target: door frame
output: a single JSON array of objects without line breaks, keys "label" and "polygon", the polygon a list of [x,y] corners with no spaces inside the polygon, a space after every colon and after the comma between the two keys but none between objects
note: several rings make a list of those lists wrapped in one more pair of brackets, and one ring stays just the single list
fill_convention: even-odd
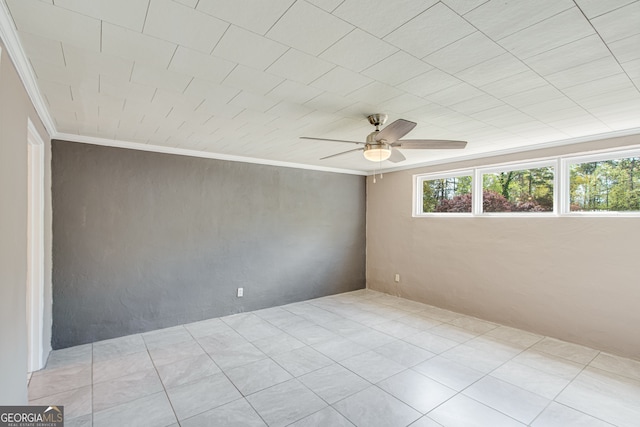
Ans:
[{"label": "door frame", "polygon": [[45,175],[44,160],[45,145],[34,124],[29,119],[27,125],[28,179],[27,246],[27,290],[26,294],[27,316],[27,323],[28,373],[44,368],[44,345],[43,341],[44,323],[44,179]]}]

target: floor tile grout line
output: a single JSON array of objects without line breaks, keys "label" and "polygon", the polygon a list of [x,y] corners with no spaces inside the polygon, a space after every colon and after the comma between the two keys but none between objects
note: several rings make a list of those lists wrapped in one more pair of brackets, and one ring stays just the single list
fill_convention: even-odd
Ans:
[{"label": "floor tile grout line", "polygon": [[94,346],[92,342],[91,344],[91,426],[93,426],[95,421],[94,418],[94,381],[93,374],[94,376]]},{"label": "floor tile grout line", "polygon": [[[474,400],[481,404],[482,404],[509,417],[519,422],[520,421],[509,415],[478,400],[471,396],[465,394],[462,392],[488,376],[492,376],[490,374],[506,364],[514,360],[518,356],[533,348],[537,344],[543,340],[547,336],[543,336],[540,340],[526,347],[521,351],[508,360],[503,363],[499,366],[488,372],[480,378],[461,390],[455,395],[461,394],[466,397]],[[557,393],[555,397],[552,399],[540,395],[532,391],[523,388],[518,385],[512,383],[501,379],[496,377],[492,377],[507,383],[522,390],[535,394],[548,400],[549,401],[542,410],[538,413],[534,419],[527,424],[528,425],[532,424],[553,402],[560,403],[556,402],[555,398],[560,395],[575,379],[588,365],[587,364],[575,375],[573,379],[569,381],[561,391]],[[568,359],[555,355],[544,352],[541,352],[552,356],[572,362],[577,363]],[[592,361],[597,357],[597,353],[591,360]],[[437,406],[441,406],[444,402],[443,402]],[[533,369],[537,369],[532,367],[531,367]],[[435,407],[432,411],[436,409]]]},{"label": "floor tile grout line", "polygon": [[[214,409],[219,408],[223,406],[242,399],[248,403],[252,408],[257,415],[261,418],[265,425],[268,425],[266,421],[259,412],[255,409],[251,403],[244,394],[240,391],[236,385],[228,376],[221,366],[219,366],[208,352],[202,346],[202,345],[189,329],[185,327],[187,331],[192,337],[209,358],[220,370],[220,371],[231,384],[236,389],[240,396],[239,398],[232,401],[207,410],[202,412],[198,414],[194,414],[191,418],[197,416]],[[177,418],[179,423],[180,421],[176,415],[176,420]]]},{"label": "floor tile grout line", "polygon": [[178,417],[173,404],[168,394],[167,389],[164,383],[156,365],[151,355],[149,347],[148,347],[143,335],[143,341],[144,341],[148,356],[152,364],[157,376],[159,381],[163,388],[164,393],[170,406],[175,418],[176,422],[180,425],[180,420]]},{"label": "floor tile grout line", "polygon": [[[365,328],[369,331],[377,332],[390,337],[394,341],[401,341],[414,346],[416,345],[404,340],[409,336],[404,336],[403,338],[399,338],[398,336],[376,329],[376,326],[385,324],[391,322],[393,322],[416,313],[424,313],[425,310],[416,311],[410,310],[405,310],[402,308],[393,304],[385,304],[381,301],[372,301],[377,298],[368,298],[367,300],[372,303],[368,308],[370,308],[373,315],[373,309],[374,311],[377,304],[379,306],[383,304],[391,310],[402,311],[403,315],[395,317],[383,316],[381,321],[372,324],[371,322],[363,323],[351,317],[344,316],[344,312],[341,312],[338,305],[324,304],[317,304],[304,302],[296,303],[297,304],[308,304],[308,305],[322,310],[335,316],[339,317],[339,319],[334,319],[337,321],[345,321],[353,322],[359,324]],[[458,319],[450,319],[445,321],[437,320],[435,321],[441,322],[437,325],[433,325],[428,328],[415,333],[414,335],[419,333],[426,332],[435,327],[442,325],[448,325],[453,326],[464,329],[469,332],[474,334],[474,336],[461,342],[459,342],[454,346],[441,352],[437,353],[424,361],[426,361],[435,357],[440,356],[457,363],[459,363],[452,359],[448,359],[447,357],[442,355],[448,351],[458,347],[464,344],[465,345],[474,340],[481,338],[489,338],[505,344],[517,345],[517,344],[508,340],[504,340],[499,337],[487,335],[492,331],[500,327],[502,325],[497,324],[497,326],[483,333],[479,333],[471,329],[466,328],[453,323],[451,323]],[[498,369],[499,369],[506,364],[513,361],[517,357],[523,353],[533,349],[537,352],[541,353],[545,357],[547,356],[552,357],[570,362],[577,363],[572,360],[562,356],[552,353],[548,353],[547,351],[537,350],[534,349],[535,345],[537,344],[545,338],[550,338],[546,336],[541,336],[539,340],[533,343],[528,346],[524,347],[517,353],[513,355],[498,366],[487,372],[481,372],[484,374],[480,378],[461,390],[456,392],[452,397],[441,403],[437,406],[433,408],[428,412],[426,414],[430,413],[445,402],[461,394],[470,387],[474,384],[490,375]],[[595,355],[586,363],[578,363],[583,366],[564,387],[561,391],[556,394],[556,398],[568,387],[576,380],[576,378],[586,370],[586,368],[591,367],[592,362],[603,352],[597,351]],[[322,327],[321,320],[319,320],[317,316],[307,314],[307,316],[302,316],[298,313],[293,312],[289,310],[289,314],[301,317],[310,322],[315,326]],[[92,421],[94,416],[93,407],[93,369],[95,361],[94,355],[93,342],[91,345],[91,388],[92,410]],[[555,398],[551,399],[544,396],[540,396],[550,401],[549,402],[542,411],[537,414],[532,423],[543,413],[544,413],[551,403],[552,402],[565,406],[582,413],[585,412],[579,410],[563,404],[555,400]],[[266,319],[261,318],[261,320],[266,322],[270,324],[277,329],[282,333],[297,339],[296,337],[292,335],[286,330],[270,322]],[[152,360],[152,363],[159,377],[159,373],[157,367],[150,355],[150,351],[143,336],[142,337],[147,353]],[[353,342],[349,337],[336,332],[333,329],[325,328],[330,332],[334,334],[338,337],[348,339]],[[497,378],[498,380],[503,381],[513,386],[523,390],[528,391],[535,394],[539,396],[536,392],[522,388],[516,384]],[[186,325],[179,325],[183,327],[196,342],[200,348],[204,349],[201,344],[185,326]],[[300,381],[299,378],[309,373],[314,372],[321,368],[317,369],[304,374],[297,377],[293,376],[293,379],[295,379],[304,386],[308,389],[305,384]],[[321,352],[325,357],[327,357],[334,362],[334,363],[344,367],[346,369],[348,369],[337,360]],[[404,369],[400,372],[405,372],[410,369],[412,370],[417,365],[409,366],[403,365]],[[628,376],[617,374],[615,372],[611,372],[607,369],[603,369],[604,372],[609,373],[620,376],[626,379]],[[381,344],[370,348],[366,351],[374,351],[379,348],[386,344]],[[330,407],[333,407],[333,404],[330,404],[319,396],[312,390],[310,390],[313,394],[317,396]],[[465,318],[476,319],[482,321],[482,319],[478,319],[472,316],[468,316],[461,314],[459,318]],[[374,384],[372,384],[386,393],[389,393],[383,390],[378,384],[385,379],[379,381]],[[358,313],[370,312],[369,310],[365,310],[358,306]],[[273,359],[271,355],[265,353],[265,358],[273,360],[277,365],[277,362]],[[246,342],[251,343],[255,348],[254,341],[250,341],[240,334]],[[397,399],[412,408],[412,406],[405,402],[401,399],[395,396],[393,398]],[[305,346],[317,351],[313,346],[313,344],[306,344],[305,342]],[[214,363],[217,367],[217,363],[212,359],[210,354],[205,351],[207,355]],[[499,412],[502,412],[490,406],[480,402],[480,403]],[[433,379],[424,374],[418,372],[418,373],[435,381],[440,382]],[[426,351],[432,351],[419,346],[418,346],[415,346]],[[437,336],[447,339],[451,339],[443,335],[439,335]],[[163,382],[163,387],[168,399],[168,395],[166,392],[166,388]],[[586,415],[596,418],[598,418],[590,414],[585,413]],[[232,327],[228,326],[235,331],[234,332],[238,333],[238,331]],[[226,377],[226,373],[221,368],[221,372],[223,372]],[[349,371],[358,376],[358,374],[350,370]],[[527,365],[525,365],[533,369],[538,369]],[[636,380],[633,378],[627,378],[633,381]],[[243,396],[241,392],[240,395],[246,399],[246,396]],[[471,396],[464,395],[474,400]],[[336,311],[330,309],[333,308],[337,308]],[[371,384],[368,380],[367,383]],[[316,301],[315,299],[310,301]],[[349,303],[344,305],[350,305]],[[350,397],[348,396],[342,399]],[[317,299],[322,300],[323,298]],[[232,385],[234,383],[231,381]],[[400,374],[398,373],[393,375]],[[171,405],[170,398],[169,400]],[[565,342],[561,340],[559,341]],[[422,412],[418,411],[422,414]],[[567,343],[570,344],[574,343]],[[177,415],[176,418],[177,421]]]},{"label": "floor tile grout line", "polygon": [[[297,377],[292,373],[290,372],[276,360],[269,355],[265,353],[268,359],[272,361],[286,372],[291,375],[292,378],[282,382],[275,384],[271,386],[254,392],[245,396],[238,390],[247,402],[267,425],[268,424],[253,405],[247,398],[252,395],[268,389],[274,386],[276,386],[292,380],[296,380],[300,384],[308,390],[315,395],[329,406],[332,406],[323,399],[312,390],[307,387],[303,382],[299,380],[299,377],[303,376],[321,369],[323,368],[320,368],[301,375]],[[279,329],[282,333],[286,334],[291,337],[297,339],[297,338],[291,335],[287,332],[275,325],[272,325],[276,328]],[[297,348],[291,351],[299,350],[301,348],[313,348],[309,345],[304,343],[304,347]],[[305,416],[288,424],[289,425],[299,421],[299,420],[304,418],[310,414]],[[325,406],[316,413],[326,408],[328,406]],[[246,365],[240,365],[245,367]],[[229,325],[232,329],[234,328]],[[249,362],[252,363],[254,362]]]},{"label": "floor tile grout line", "polygon": [[[296,377],[293,373],[290,372],[276,360],[271,357],[271,354],[266,356],[293,377],[292,378],[272,386],[278,385],[288,381],[295,380],[304,387],[324,402],[330,407],[332,405],[327,402],[320,396],[304,384],[299,378],[310,373],[315,372],[324,368],[319,368],[315,370],[309,372]],[[244,397],[258,415],[262,418],[264,422],[268,425],[268,423],[262,417],[257,410],[246,397]],[[297,340],[297,338],[293,336],[286,331],[282,329],[275,325],[272,325],[278,329],[285,334]],[[293,424],[305,418],[312,414],[307,414],[299,419],[292,422],[286,425]],[[303,342],[305,346],[300,348],[311,348],[316,351],[312,346]],[[250,395],[266,390],[271,387],[266,388],[251,394]],[[318,412],[325,409],[327,406],[326,406],[315,412]],[[291,351],[299,350],[295,349]]]}]

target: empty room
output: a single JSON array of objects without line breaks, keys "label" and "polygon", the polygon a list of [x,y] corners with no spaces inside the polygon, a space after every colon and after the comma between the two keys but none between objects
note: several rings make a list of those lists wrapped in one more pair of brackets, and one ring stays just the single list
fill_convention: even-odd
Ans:
[{"label": "empty room", "polygon": [[0,0],[0,426],[301,427],[511,427],[638,427],[640,421],[640,0]]}]

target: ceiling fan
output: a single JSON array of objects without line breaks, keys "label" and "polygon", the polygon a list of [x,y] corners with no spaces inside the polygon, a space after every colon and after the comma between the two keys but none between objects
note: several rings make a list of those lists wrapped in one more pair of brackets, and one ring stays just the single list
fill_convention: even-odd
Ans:
[{"label": "ceiling fan", "polygon": [[395,163],[400,162],[407,158],[397,149],[464,149],[467,143],[466,141],[443,140],[426,140],[422,139],[404,140],[400,139],[411,131],[417,123],[402,119],[398,119],[381,130],[378,128],[386,122],[388,116],[385,114],[372,114],[367,117],[371,125],[375,126],[375,130],[368,135],[365,142],[309,137],[299,137],[302,139],[319,140],[337,142],[342,142],[360,144],[364,144],[364,147],[346,151],[321,158],[320,160],[338,156],[356,151],[363,151],[364,157],[368,160],[376,162],[387,160]]}]

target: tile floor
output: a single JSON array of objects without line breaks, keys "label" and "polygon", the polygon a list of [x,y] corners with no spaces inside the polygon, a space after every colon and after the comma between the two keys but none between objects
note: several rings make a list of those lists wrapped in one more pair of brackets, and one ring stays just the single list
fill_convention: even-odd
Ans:
[{"label": "tile floor", "polygon": [[354,292],[174,327],[52,352],[46,369],[33,373],[29,382],[29,397],[32,404],[63,404],[68,421],[65,426],[176,426],[189,427],[212,426],[354,426],[476,426],[487,427],[510,426],[558,427],[583,426],[640,426],[640,363],[594,350],[368,290]]}]

